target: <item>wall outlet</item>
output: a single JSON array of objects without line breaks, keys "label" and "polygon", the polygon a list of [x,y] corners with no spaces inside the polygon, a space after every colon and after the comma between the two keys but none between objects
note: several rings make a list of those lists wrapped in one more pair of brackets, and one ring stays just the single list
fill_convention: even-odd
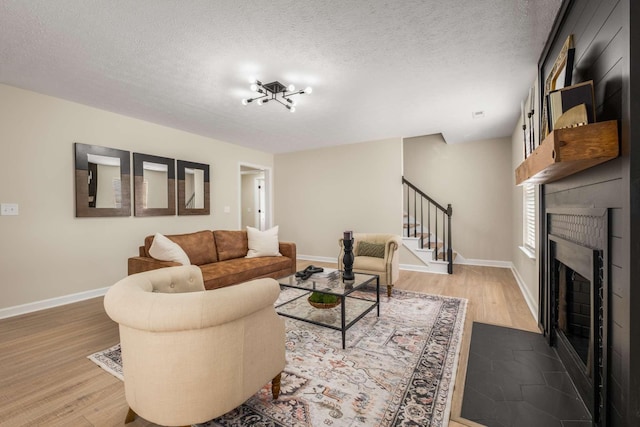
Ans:
[{"label": "wall outlet", "polygon": [[0,215],[4,216],[15,215],[19,215],[19,205],[15,203],[4,203],[0,204]]},{"label": "wall outlet", "polygon": [[224,213],[230,213],[230,207],[228,206],[224,206]]}]

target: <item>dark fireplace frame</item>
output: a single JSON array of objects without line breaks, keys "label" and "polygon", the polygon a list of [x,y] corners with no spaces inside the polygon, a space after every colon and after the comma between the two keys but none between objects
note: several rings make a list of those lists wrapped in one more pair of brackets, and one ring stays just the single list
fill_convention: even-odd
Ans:
[{"label": "dark fireplace frame", "polygon": [[[541,290],[542,311],[545,334],[550,345],[556,347],[558,353],[584,402],[591,414],[594,426],[607,427],[607,415],[609,355],[609,283],[608,252],[610,235],[609,230],[609,209],[581,208],[560,208],[546,210],[546,226],[545,283]],[[565,335],[555,327],[558,317],[558,274],[555,267],[557,260],[591,282],[591,312],[590,339],[594,344],[590,355],[592,363],[592,381],[585,369],[585,365]]]}]

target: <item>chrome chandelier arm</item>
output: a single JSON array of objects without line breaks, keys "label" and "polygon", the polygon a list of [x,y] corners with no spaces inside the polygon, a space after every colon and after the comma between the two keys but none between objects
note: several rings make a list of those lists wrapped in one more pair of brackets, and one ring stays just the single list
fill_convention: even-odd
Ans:
[{"label": "chrome chandelier arm", "polygon": [[[312,88],[308,87],[304,89],[296,91],[293,85],[286,86],[277,81],[265,84],[256,79],[250,79],[251,84],[250,89],[255,92],[261,93],[263,95],[256,97],[242,100],[242,104],[246,105],[254,101],[259,105],[274,100],[281,104],[291,112],[294,112],[296,103],[289,97],[302,94],[308,94],[312,93]],[[277,98],[277,94],[281,94],[282,99],[288,103],[285,103]]]}]

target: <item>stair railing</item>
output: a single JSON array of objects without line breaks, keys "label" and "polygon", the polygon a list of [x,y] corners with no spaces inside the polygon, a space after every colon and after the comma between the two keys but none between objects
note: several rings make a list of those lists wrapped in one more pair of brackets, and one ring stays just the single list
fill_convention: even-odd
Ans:
[{"label": "stair railing", "polygon": [[[406,189],[406,207],[407,217],[405,222],[406,232],[406,237],[418,238],[418,227],[420,228],[419,237],[419,244],[421,249],[424,248],[425,214],[427,227],[427,248],[430,249],[435,245],[437,255],[438,249],[438,237],[443,243],[443,253],[444,259],[448,264],[448,273],[452,275],[453,269],[453,256],[451,230],[452,205],[448,204],[446,208],[441,205],[431,198],[409,181],[402,177],[402,181],[403,185]],[[413,227],[409,215],[413,210]],[[442,221],[441,225],[437,224],[440,217]],[[435,241],[432,243],[432,235]],[[413,200],[413,206],[410,205]]]},{"label": "stair railing", "polygon": [[195,191],[189,198],[185,204],[185,207],[188,209],[193,209],[195,206],[195,195],[196,197]]}]

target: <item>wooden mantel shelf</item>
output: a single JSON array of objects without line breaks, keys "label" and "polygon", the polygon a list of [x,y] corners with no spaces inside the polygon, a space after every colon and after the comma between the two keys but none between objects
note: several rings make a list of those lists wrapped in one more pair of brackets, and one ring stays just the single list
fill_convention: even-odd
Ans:
[{"label": "wooden mantel shelf", "polygon": [[554,130],[546,137],[536,150],[527,157],[518,167],[515,171],[516,184],[520,185],[525,183],[540,184],[550,183],[615,158],[619,155],[618,129],[616,119],[577,127]]}]

